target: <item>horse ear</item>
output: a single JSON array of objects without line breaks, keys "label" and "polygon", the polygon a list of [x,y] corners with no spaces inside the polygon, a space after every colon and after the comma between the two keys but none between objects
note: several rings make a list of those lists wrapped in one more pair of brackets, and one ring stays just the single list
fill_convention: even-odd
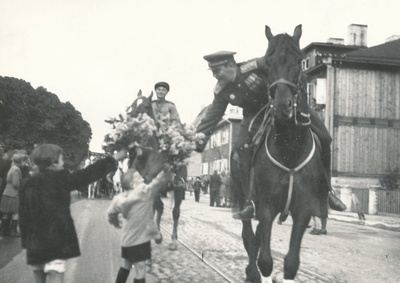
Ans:
[{"label": "horse ear", "polygon": [[142,91],[140,88],[137,95],[137,97],[141,97],[142,95]]},{"label": "horse ear", "polygon": [[151,91],[151,93],[149,97],[147,98],[151,101],[152,101],[153,93],[153,91]]},{"label": "horse ear", "polygon": [[293,38],[298,44],[300,39],[300,38],[302,34],[302,26],[301,24],[297,26],[296,26],[295,30],[294,28]]},{"label": "horse ear", "polygon": [[269,26],[265,25],[265,33],[266,37],[268,40],[269,42],[273,37],[273,35]]}]

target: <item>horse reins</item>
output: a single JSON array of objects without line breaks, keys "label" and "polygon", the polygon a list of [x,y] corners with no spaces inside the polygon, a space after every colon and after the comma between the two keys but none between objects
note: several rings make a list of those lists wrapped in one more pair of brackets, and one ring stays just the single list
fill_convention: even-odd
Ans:
[{"label": "horse reins", "polygon": [[285,221],[289,213],[289,207],[291,202],[293,191],[294,177],[295,173],[299,171],[310,161],[313,156],[315,152],[316,144],[315,146],[315,141],[312,133],[310,129],[310,131],[312,139],[313,142],[311,151],[307,158],[298,166],[297,167],[292,169],[287,167],[280,163],[275,159],[273,158],[268,149],[268,144],[267,146],[268,139],[269,133],[270,135],[270,130],[266,133],[265,144],[266,153],[268,157],[276,166],[289,173],[290,174],[289,183],[288,197],[283,211],[280,216],[280,220],[283,222]]}]

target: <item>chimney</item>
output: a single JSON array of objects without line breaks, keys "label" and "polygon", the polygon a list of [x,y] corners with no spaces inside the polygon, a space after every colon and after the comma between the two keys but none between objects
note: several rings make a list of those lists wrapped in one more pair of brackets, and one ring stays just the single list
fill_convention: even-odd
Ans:
[{"label": "chimney", "polygon": [[327,41],[327,43],[330,43],[340,45],[344,45],[344,39],[342,38],[329,38]]},{"label": "chimney", "polygon": [[348,26],[347,46],[348,45],[359,46],[363,47],[367,47],[367,33],[368,25],[352,24]]}]

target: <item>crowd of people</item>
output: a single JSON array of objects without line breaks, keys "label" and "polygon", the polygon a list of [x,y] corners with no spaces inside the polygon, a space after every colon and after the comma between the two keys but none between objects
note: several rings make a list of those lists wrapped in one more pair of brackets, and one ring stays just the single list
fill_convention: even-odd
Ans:
[{"label": "crowd of people", "polygon": [[29,176],[30,169],[28,166],[28,156],[26,150],[11,150],[5,153],[1,152],[2,157],[0,160],[0,212],[1,218],[0,235],[3,236],[19,237],[18,224],[19,216],[18,212],[19,208],[19,202],[18,193],[21,186],[22,180]]},{"label": "crowd of people", "polygon": [[189,177],[187,183],[187,189],[190,195],[194,194],[195,201],[199,203],[201,194],[205,195],[209,194],[209,204],[212,208],[213,206],[220,207],[230,207],[231,203],[231,189],[230,185],[231,179],[229,173],[223,170],[220,174],[217,170],[214,170],[212,175],[209,178],[208,175],[193,177]]}]

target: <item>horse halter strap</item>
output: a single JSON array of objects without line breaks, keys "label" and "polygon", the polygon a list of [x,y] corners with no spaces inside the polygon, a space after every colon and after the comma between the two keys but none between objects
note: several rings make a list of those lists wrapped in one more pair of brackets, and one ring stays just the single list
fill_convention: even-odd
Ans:
[{"label": "horse halter strap", "polygon": [[281,78],[275,81],[269,86],[269,91],[270,89],[278,84],[285,84],[290,86],[296,89],[296,93],[294,97],[294,103],[293,108],[295,123],[297,125],[303,126],[307,126],[311,124],[311,120],[310,115],[309,113],[304,113],[300,111],[300,115],[308,120],[305,122],[299,122],[297,118],[297,111],[298,99],[299,93],[301,92],[300,81],[302,72],[300,71],[297,85],[283,78]]},{"label": "horse halter strap", "polygon": [[286,84],[293,87],[297,89],[298,87],[299,86],[283,78],[281,78],[277,80],[272,83],[269,87],[270,89],[274,86],[280,83],[282,84]]},{"label": "horse halter strap", "polygon": [[270,133],[270,129],[267,133],[265,140],[265,145],[266,153],[269,159],[278,167],[282,169],[290,174],[289,183],[288,197],[285,206],[284,210],[280,217],[281,222],[285,221],[289,213],[289,208],[291,201],[293,191],[294,177],[295,173],[299,171],[310,161],[313,156],[315,152],[316,147],[314,137],[310,129],[310,131],[313,143],[312,144],[312,148],[310,153],[308,156],[300,165],[293,169],[291,169],[278,162],[277,160],[273,158],[268,149],[268,145],[267,145],[269,133]]}]

